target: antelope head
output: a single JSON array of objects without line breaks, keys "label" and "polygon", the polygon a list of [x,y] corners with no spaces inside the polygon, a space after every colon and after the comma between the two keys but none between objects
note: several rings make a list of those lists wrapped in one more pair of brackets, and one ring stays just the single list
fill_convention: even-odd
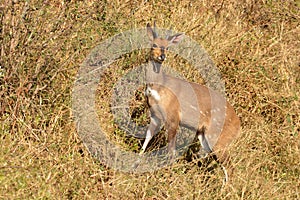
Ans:
[{"label": "antelope head", "polygon": [[[147,27],[147,33],[151,43],[150,59],[155,62],[161,64],[166,60],[166,54],[168,50],[169,47],[180,42],[184,35],[183,33],[178,33],[174,35],[170,36],[165,37],[167,38],[158,37],[158,35],[156,31],[156,26],[154,21],[154,25],[153,30],[148,22]],[[161,72],[160,71],[160,67],[157,67],[153,70],[157,73]]]}]

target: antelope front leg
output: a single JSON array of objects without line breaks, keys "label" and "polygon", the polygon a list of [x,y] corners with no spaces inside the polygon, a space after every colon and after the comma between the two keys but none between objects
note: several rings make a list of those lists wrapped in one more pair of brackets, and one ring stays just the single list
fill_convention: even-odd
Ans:
[{"label": "antelope front leg", "polygon": [[161,120],[155,117],[151,117],[151,120],[148,128],[146,134],[146,138],[144,142],[142,147],[142,151],[139,153],[142,154],[144,153],[146,149],[148,144],[154,135],[159,131],[161,123]]},{"label": "antelope front leg", "polygon": [[168,122],[166,125],[167,132],[168,134],[168,155],[171,161],[173,162],[176,156],[176,148],[175,150],[176,144],[176,138],[177,130],[179,125],[179,121],[175,121],[175,122],[169,124]]}]

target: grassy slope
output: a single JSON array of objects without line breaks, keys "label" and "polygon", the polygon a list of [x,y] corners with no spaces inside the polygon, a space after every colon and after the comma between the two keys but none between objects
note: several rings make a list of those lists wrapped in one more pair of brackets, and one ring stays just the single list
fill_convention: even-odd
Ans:
[{"label": "grassy slope", "polygon": [[[232,1],[206,0],[198,3],[186,1],[150,1],[143,3],[139,1],[111,1],[107,3],[48,1],[32,1],[28,3],[4,0],[0,5],[0,64],[1,100],[0,115],[1,119],[0,140],[0,198],[10,199],[37,198],[81,198],[144,199],[175,199],[181,197],[189,199],[199,198],[216,199],[300,199],[300,173],[299,166],[300,158],[299,129],[300,125],[299,108],[300,71],[299,62],[300,48],[299,3],[291,1]],[[206,180],[207,174],[193,163],[180,163],[172,168],[163,169],[152,174],[132,175],[118,173],[104,167],[90,156],[78,137],[71,116],[71,91],[76,72],[90,50],[103,40],[121,31],[143,26],[154,19],[158,20],[157,24],[161,27],[173,26],[175,30],[182,31],[205,47],[220,70],[225,82],[228,99],[235,108],[241,118],[243,127],[242,136],[231,151],[234,157],[235,173],[231,185],[221,190],[221,175],[217,173],[210,173],[211,178]]]}]

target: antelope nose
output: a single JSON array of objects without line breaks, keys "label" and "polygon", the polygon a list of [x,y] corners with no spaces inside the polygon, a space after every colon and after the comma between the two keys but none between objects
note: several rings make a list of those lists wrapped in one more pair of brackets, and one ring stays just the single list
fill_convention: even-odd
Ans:
[{"label": "antelope nose", "polygon": [[162,61],[164,61],[166,57],[165,54],[160,54],[162,55],[158,58]]}]

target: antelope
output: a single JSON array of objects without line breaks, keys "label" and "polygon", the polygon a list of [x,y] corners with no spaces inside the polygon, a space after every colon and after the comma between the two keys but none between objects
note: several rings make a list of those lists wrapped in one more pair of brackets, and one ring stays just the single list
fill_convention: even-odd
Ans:
[{"label": "antelope", "polygon": [[[173,156],[176,152],[175,149],[176,133],[180,125],[188,128],[196,133],[202,147],[207,154],[213,153],[217,161],[224,165],[229,162],[229,156],[226,148],[239,136],[240,130],[240,121],[232,106],[226,100],[222,95],[205,86],[191,82],[186,81],[166,74],[162,71],[162,65],[166,58],[166,54],[169,47],[180,42],[184,36],[183,32],[170,36],[165,39],[158,36],[155,29],[155,21],[153,30],[148,22],[147,27],[147,34],[151,43],[150,57],[148,65],[146,68],[146,89],[145,93],[150,111],[150,123],[146,132],[146,137],[141,150],[140,154],[144,153],[150,140],[159,130],[163,122],[168,136],[167,138],[168,144],[167,149],[169,154]],[[228,174],[224,166],[222,166],[225,176],[225,182],[228,182]]]}]

